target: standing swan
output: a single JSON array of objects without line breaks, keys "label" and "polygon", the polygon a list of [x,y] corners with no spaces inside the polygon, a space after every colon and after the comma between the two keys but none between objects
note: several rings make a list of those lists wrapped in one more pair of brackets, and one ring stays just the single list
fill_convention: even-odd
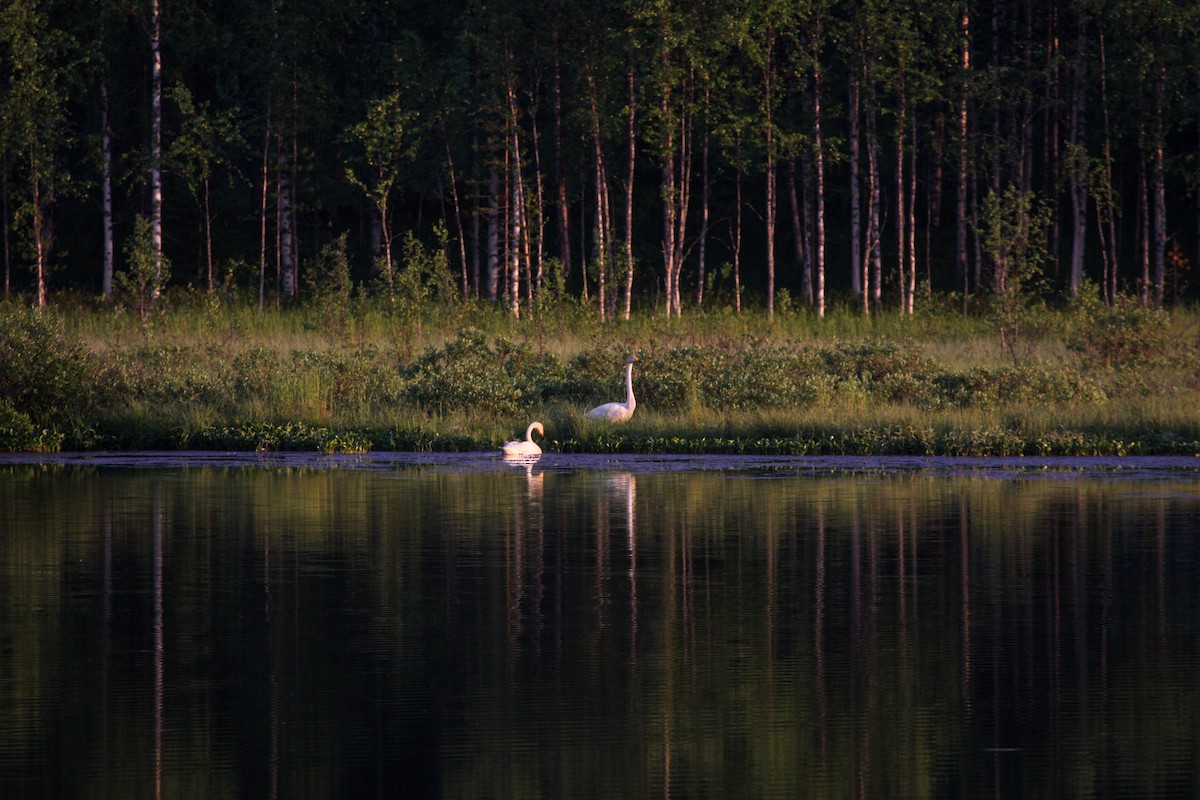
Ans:
[{"label": "standing swan", "polygon": [[527,428],[524,440],[509,441],[501,446],[502,453],[506,456],[532,456],[541,455],[542,451],[540,447],[532,441],[532,434],[535,430],[544,437],[545,433],[543,423],[534,420]]},{"label": "standing swan", "polygon": [[639,359],[632,355],[627,358],[625,374],[626,390],[626,403],[611,402],[596,407],[587,412],[586,417],[590,419],[612,422],[627,422],[632,416],[636,407],[636,403],[632,386],[632,375],[633,363]]}]

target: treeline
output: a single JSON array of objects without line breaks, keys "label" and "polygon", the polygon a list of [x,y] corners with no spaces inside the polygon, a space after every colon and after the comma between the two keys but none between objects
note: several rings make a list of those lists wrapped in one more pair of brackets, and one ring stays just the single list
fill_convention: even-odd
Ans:
[{"label": "treeline", "polygon": [[446,275],[408,275],[522,312],[544,291],[571,295],[606,318],[651,305],[673,315],[712,304],[824,308],[833,295],[853,297],[868,314],[887,304],[909,312],[921,291],[1000,295],[1050,290],[1075,295],[1086,282],[1160,306],[1184,298],[1200,241],[1200,6],[1190,0],[896,0],[535,2],[249,0],[231,4],[194,0],[5,0],[0,14],[0,128],[5,296],[26,292],[42,305],[48,290],[151,298],[175,286],[255,292],[259,303],[289,303],[305,295],[318,264],[344,258],[360,285],[394,287],[413,242],[441,248]]}]

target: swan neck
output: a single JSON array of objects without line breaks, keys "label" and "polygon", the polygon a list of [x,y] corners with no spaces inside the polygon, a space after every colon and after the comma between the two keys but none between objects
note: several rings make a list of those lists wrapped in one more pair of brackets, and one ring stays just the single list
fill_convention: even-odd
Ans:
[{"label": "swan neck", "polygon": [[632,378],[633,363],[631,362],[626,365],[626,394],[627,392],[626,404],[631,411],[635,407],[636,403],[633,391]]}]

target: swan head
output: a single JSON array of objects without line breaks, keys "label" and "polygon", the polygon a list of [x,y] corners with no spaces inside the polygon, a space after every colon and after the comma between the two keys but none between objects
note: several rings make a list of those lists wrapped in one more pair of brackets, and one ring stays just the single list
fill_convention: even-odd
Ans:
[{"label": "swan head", "polygon": [[626,364],[628,365],[638,361],[639,360],[636,355],[630,355],[627,359]]},{"label": "swan head", "polygon": [[545,437],[545,430],[543,424],[538,421],[534,421],[528,427],[526,435],[527,439],[531,439],[532,435],[535,431],[542,436]]}]

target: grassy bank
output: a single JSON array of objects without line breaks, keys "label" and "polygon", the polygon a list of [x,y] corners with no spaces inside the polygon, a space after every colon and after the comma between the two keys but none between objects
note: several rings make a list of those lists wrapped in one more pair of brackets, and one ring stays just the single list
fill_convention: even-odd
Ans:
[{"label": "grassy bank", "polygon": [[[1200,319],[1192,311],[1152,312],[1126,300],[1110,308],[1091,299],[1062,310],[1030,309],[1016,342],[1002,349],[995,323],[984,313],[963,314],[953,297],[930,303],[912,319],[886,313],[868,320],[852,309],[836,309],[823,321],[802,310],[765,316],[719,312],[668,321],[651,312],[606,325],[575,305],[546,308],[517,323],[494,309],[467,305],[399,311],[376,304],[308,305],[283,312],[221,298],[176,296],[146,323],[126,311],[64,301],[41,315],[16,306],[0,307],[0,450],[169,449],[292,449],[343,452],[374,450],[489,450],[521,433],[531,418],[546,423],[548,451],[1001,455],[1200,454]],[[633,421],[620,427],[587,422],[581,413],[596,402],[623,398],[622,367],[628,353],[639,355],[634,383],[639,405]]]}]

